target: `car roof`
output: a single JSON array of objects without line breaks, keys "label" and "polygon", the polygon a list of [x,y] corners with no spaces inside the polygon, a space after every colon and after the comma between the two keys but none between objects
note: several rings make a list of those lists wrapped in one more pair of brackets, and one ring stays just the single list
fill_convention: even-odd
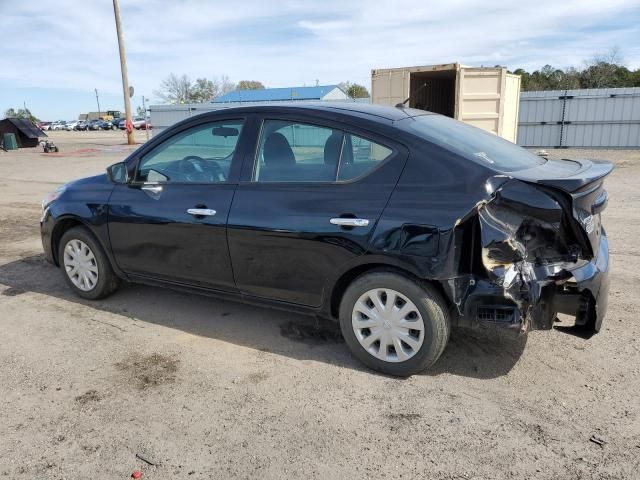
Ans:
[{"label": "car roof", "polygon": [[292,101],[294,102],[272,102],[263,104],[232,107],[214,111],[227,113],[242,112],[261,112],[265,111],[272,112],[315,112],[334,113],[363,118],[375,121],[384,121],[393,122],[404,119],[417,116],[434,114],[430,112],[409,108],[351,102],[330,102],[326,101],[320,102]]}]

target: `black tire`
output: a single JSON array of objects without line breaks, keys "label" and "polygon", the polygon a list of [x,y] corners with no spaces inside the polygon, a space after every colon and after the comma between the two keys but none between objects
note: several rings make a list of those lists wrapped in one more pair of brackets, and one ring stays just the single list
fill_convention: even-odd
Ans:
[{"label": "black tire", "polygon": [[[451,324],[449,310],[446,303],[439,292],[426,282],[419,282],[399,273],[386,271],[376,271],[360,276],[350,284],[343,296],[340,306],[339,318],[341,330],[344,338],[352,353],[363,363],[371,369],[390,375],[405,377],[418,373],[433,365],[443,353],[449,339]],[[405,296],[415,304],[423,320],[424,326],[424,340],[418,351],[410,358],[402,362],[390,362],[377,358],[368,352],[359,342],[352,326],[352,314],[355,304],[361,296],[371,289],[384,288],[391,289]]]},{"label": "black tire", "polygon": [[[86,227],[78,226],[70,229],[63,234],[58,247],[58,258],[62,274],[68,286],[73,290],[75,294],[83,298],[91,300],[96,300],[104,298],[113,293],[119,286],[120,280],[114,272],[108,258],[103,249],[92,233]],[[88,246],[93,254],[98,271],[98,280],[95,285],[91,290],[86,291],[79,288],[72,282],[66,270],[64,263],[64,250],[68,243],[75,239],[79,240]]]}]

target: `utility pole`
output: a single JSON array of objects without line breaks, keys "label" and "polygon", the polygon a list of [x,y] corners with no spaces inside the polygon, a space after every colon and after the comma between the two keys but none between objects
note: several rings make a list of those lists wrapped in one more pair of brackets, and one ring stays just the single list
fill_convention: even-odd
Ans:
[{"label": "utility pole", "polygon": [[95,92],[97,104],[98,112],[98,116],[100,119],[101,114],[99,100],[97,88],[94,88]]},{"label": "utility pole", "polygon": [[146,106],[144,94],[142,97],[142,101],[144,113],[145,125],[146,139],[148,142],[149,138],[149,124],[148,119]]},{"label": "utility pole", "polygon": [[128,73],[127,74],[126,58],[123,34],[121,24],[119,0],[113,0],[115,20],[117,33],[121,66],[123,92],[125,108],[125,116],[127,123],[131,130],[127,129],[128,145],[135,145],[135,140],[132,127],[131,129],[132,122],[131,107],[129,94]]}]

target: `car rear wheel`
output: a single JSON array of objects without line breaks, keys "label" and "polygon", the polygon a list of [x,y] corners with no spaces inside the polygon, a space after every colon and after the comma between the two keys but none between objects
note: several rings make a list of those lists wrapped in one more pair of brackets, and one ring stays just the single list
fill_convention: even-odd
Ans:
[{"label": "car rear wheel", "polygon": [[406,276],[393,272],[372,272],[356,279],[348,288],[343,297],[340,308],[340,322],[342,333],[353,354],[367,366],[377,371],[396,376],[408,376],[419,372],[433,365],[443,352],[449,338],[450,328],[449,312],[441,295],[429,284],[417,282]]},{"label": "car rear wheel", "polygon": [[103,249],[93,235],[84,227],[77,226],[64,233],[60,241],[58,258],[61,270],[67,283],[77,295],[83,298],[94,300],[103,298],[114,292],[119,287],[119,279],[115,274]]}]

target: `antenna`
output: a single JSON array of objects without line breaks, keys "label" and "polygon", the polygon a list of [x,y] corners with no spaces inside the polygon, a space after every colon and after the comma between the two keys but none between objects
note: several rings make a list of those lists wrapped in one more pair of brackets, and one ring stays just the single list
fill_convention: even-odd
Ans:
[{"label": "antenna", "polygon": [[413,95],[415,95],[425,88],[427,87],[427,82],[426,82],[422,85],[414,92],[407,98],[402,102],[395,105],[396,108],[405,108],[406,103],[410,101]]}]

